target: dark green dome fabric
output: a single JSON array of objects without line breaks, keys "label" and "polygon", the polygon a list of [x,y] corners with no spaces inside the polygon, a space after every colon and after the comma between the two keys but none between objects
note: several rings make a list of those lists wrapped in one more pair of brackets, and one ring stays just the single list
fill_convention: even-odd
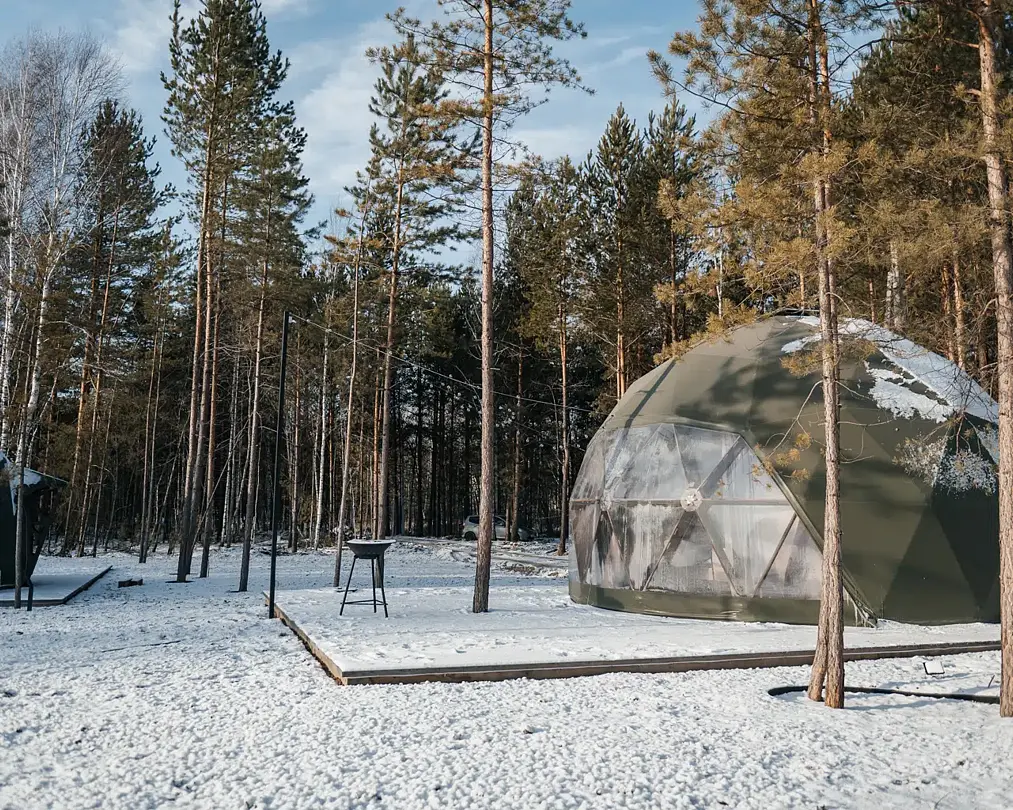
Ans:
[{"label": "dark green dome fabric", "polygon": [[[575,600],[618,609],[686,616],[815,623],[818,607],[825,485],[819,365],[808,361],[818,346],[818,323],[812,318],[770,317],[732,331],[726,338],[706,342],[663,364],[633,384],[590,443],[571,495],[571,595]],[[841,486],[842,542],[848,621],[869,624],[881,618],[922,623],[993,621],[998,619],[998,513],[994,459],[996,453],[995,404],[971,379],[948,360],[862,320],[842,324]]]}]

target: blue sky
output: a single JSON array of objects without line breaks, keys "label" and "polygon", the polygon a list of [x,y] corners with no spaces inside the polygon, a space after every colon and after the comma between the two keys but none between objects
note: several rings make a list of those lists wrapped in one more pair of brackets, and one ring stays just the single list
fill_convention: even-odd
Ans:
[{"label": "blue sky", "polygon": [[[395,0],[262,0],[273,47],[280,48],[293,64],[285,93],[295,101],[299,120],[309,134],[305,165],[317,203],[312,219],[326,219],[332,209],[347,202],[342,190],[365,162],[370,119],[367,107],[375,72],[362,54],[367,46],[389,42],[394,36],[383,15],[398,4]],[[649,47],[664,51],[674,31],[693,27],[698,10],[696,0],[573,0],[573,16],[586,24],[588,39],[566,43],[561,49],[596,92],[592,97],[573,91],[556,91],[550,101],[522,121],[515,132],[534,152],[551,159],[567,153],[581,159],[598,139],[610,114],[621,101],[631,115],[643,124],[649,110],[664,106],[659,87],[650,73],[645,54]],[[7,39],[32,29],[87,29],[104,39],[123,62],[128,101],[142,113],[148,131],[158,137],[157,155],[166,179],[182,186],[182,173],[168,151],[160,117],[165,95],[158,74],[167,68],[167,44],[172,0],[0,0],[0,29]],[[408,0],[411,11],[423,17],[436,13],[436,0]],[[193,10],[197,0],[184,0],[184,11]],[[691,98],[684,100],[691,111],[697,111]]]}]

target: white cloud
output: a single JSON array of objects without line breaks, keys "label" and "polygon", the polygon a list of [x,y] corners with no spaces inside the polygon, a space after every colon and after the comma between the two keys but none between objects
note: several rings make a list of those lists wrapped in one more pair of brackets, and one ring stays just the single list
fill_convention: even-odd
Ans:
[{"label": "white cloud", "polygon": [[[122,21],[114,30],[111,46],[118,54],[128,74],[138,74],[151,69],[164,58],[172,28],[170,19],[171,5],[161,0],[120,0],[117,18]],[[196,11],[196,0],[185,0],[180,10],[186,18]]]},{"label": "white cloud", "polygon": [[[119,8],[115,18],[120,21],[114,28],[111,47],[116,51],[128,73],[135,74],[150,70],[165,58],[171,31],[171,20],[172,6],[170,0],[119,0]],[[311,0],[262,0],[262,9],[270,22],[275,18],[295,13],[303,14],[310,12]],[[181,7],[181,17],[186,20],[194,16],[198,7],[197,0],[183,0]]]},{"label": "white cloud", "polygon": [[312,180],[312,187],[320,202],[330,208],[343,198],[343,187],[352,183],[356,172],[365,165],[369,154],[368,134],[373,119],[367,106],[379,71],[364,57],[367,47],[386,43],[393,35],[385,20],[374,20],[362,25],[351,37],[308,42],[291,53],[292,77],[301,84],[314,74],[321,75],[296,102],[298,118],[308,135],[304,161],[307,174]]},{"label": "white cloud", "polygon": [[262,9],[267,17],[269,23],[276,17],[284,15],[297,14],[302,15],[311,12],[312,0],[261,0]]},{"label": "white cloud", "polygon": [[550,125],[539,127],[531,126],[519,127],[511,133],[511,137],[526,145],[531,152],[547,160],[553,160],[568,154],[578,164],[598,138],[597,122],[585,126],[570,124],[559,126]]}]

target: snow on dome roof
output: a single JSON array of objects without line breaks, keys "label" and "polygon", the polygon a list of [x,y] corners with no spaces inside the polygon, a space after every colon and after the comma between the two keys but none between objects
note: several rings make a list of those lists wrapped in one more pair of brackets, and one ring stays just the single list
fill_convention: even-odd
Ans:
[{"label": "snow on dome roof", "polygon": [[[905,374],[900,376],[873,375],[878,379],[872,393],[879,405],[900,415],[911,417],[916,411],[925,418],[940,422],[959,412],[998,424],[998,405],[978,383],[953,362],[887,329],[861,319],[843,319],[840,325],[841,334],[865,339],[874,343],[885,359]],[[943,402],[933,403],[927,397],[907,389],[908,376],[936,394]],[[818,335],[793,341],[781,347],[784,353],[797,352],[820,339]],[[798,319],[800,323],[818,330],[820,322],[818,317],[806,316]],[[906,394],[900,397],[899,392],[906,390]]]}]

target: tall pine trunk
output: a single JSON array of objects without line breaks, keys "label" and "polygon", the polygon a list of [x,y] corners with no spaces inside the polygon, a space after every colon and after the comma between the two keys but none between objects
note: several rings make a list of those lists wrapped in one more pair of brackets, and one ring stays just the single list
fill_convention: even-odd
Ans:
[{"label": "tall pine trunk", "polygon": [[221,311],[220,302],[220,291],[216,291],[215,300],[215,311],[212,346],[211,380],[209,393],[208,422],[207,469],[206,478],[204,522],[202,536],[202,551],[199,578],[206,578],[209,573],[209,563],[211,542],[216,529],[215,504],[218,478],[215,463],[217,444],[217,414],[219,363],[219,327]]},{"label": "tall pine trunk", "polygon": [[247,446],[247,459],[245,517],[243,523],[243,538],[240,576],[238,590],[244,593],[248,588],[251,548],[256,519],[256,501],[259,482],[260,409],[260,391],[264,328],[269,263],[266,257],[261,266],[261,286],[259,300],[254,355],[253,384],[250,402],[249,432]]},{"label": "tall pine trunk", "polygon": [[94,248],[91,265],[91,274],[84,340],[84,352],[78,389],[78,402],[70,482],[66,503],[66,525],[64,539],[64,553],[68,552],[70,539],[73,531],[75,500],[79,485],[79,473],[81,457],[83,449],[89,390],[93,371],[92,366],[95,341],[95,323],[99,284],[102,243],[105,230],[105,220],[104,195],[100,192],[97,201]]},{"label": "tall pine trunk", "polygon": [[145,459],[142,483],[142,506],[139,563],[145,563],[147,559],[152,523],[153,504],[155,493],[155,451],[158,432],[158,420],[161,390],[162,341],[163,319],[161,312],[161,294],[158,300],[159,311],[156,321],[152,352],[151,371],[145,419]]},{"label": "tall pine trunk", "polygon": [[821,18],[821,0],[809,0],[809,51],[810,55],[812,119],[815,134],[822,128],[822,144],[818,147],[821,159],[819,172],[814,181],[814,209],[816,225],[816,249],[820,311],[822,383],[824,415],[826,485],[822,559],[822,586],[817,641],[808,693],[810,699],[819,700],[822,692],[826,706],[839,709],[844,703],[843,625],[843,586],[841,574],[839,377],[838,335],[833,260],[829,253],[829,223],[831,192],[829,169],[831,95],[827,46]]},{"label": "tall pine trunk", "polygon": [[567,363],[568,359],[568,344],[567,313],[564,304],[559,305],[559,349],[561,369],[561,441],[562,451],[560,507],[560,535],[556,554],[562,556],[566,554],[569,528],[569,512],[568,508],[569,492],[570,464],[569,392]]},{"label": "tall pine trunk", "polygon": [[493,305],[494,225],[493,196],[494,57],[493,33],[494,29],[493,0],[483,0],[484,22],[484,76],[481,173],[483,254],[482,258],[481,313],[482,331],[481,335],[482,381],[481,410],[481,471],[478,534],[473,612],[487,612],[489,604],[489,587],[493,530],[494,431],[495,409],[494,402]]},{"label": "tall pine trunk", "polygon": [[979,31],[979,50],[984,157],[986,167],[989,204],[989,216],[996,304],[998,406],[999,410],[999,473],[998,477],[1001,638],[1000,716],[1013,717],[1013,247],[1011,243],[1009,205],[1009,179],[1000,141],[1000,80],[996,43],[1003,32],[1003,17],[994,0],[983,0],[977,11]]},{"label": "tall pine trunk", "polygon": [[517,373],[515,411],[515,426],[511,505],[510,512],[510,519],[509,539],[514,542],[519,541],[519,516],[521,481],[521,462],[522,432],[521,428],[523,407],[523,353],[519,347],[517,359]]},{"label": "tall pine trunk", "polygon": [[[358,358],[359,324],[359,289],[360,271],[365,229],[365,221],[370,205],[370,191],[372,176],[367,181],[363,206],[359,227],[353,273],[352,354],[347,394],[341,480],[341,490],[337,520],[337,531],[334,579],[333,583],[336,588],[340,583],[341,561],[345,535],[345,522],[349,491],[349,478],[351,455],[351,444]],[[360,414],[359,456],[360,462],[358,480],[360,491],[362,484],[362,439],[364,414]]]},{"label": "tall pine trunk", "polygon": [[215,111],[213,107],[207,130],[207,142],[205,152],[204,175],[202,179],[202,200],[197,249],[195,281],[195,327],[191,369],[191,384],[186,446],[187,450],[185,469],[183,474],[179,556],[177,562],[177,582],[186,582],[189,571],[189,561],[186,550],[188,539],[192,531],[195,492],[194,471],[196,466],[199,425],[202,416],[199,411],[201,390],[198,382],[204,334],[211,325],[205,323],[205,311],[203,303],[204,277],[210,272],[208,228],[211,208],[212,182],[211,164],[215,125]]},{"label": "tall pine trunk", "polygon": [[371,499],[371,527],[372,537],[377,539],[379,531],[379,514],[378,507],[379,503],[380,471],[381,404],[382,400],[381,388],[382,382],[382,373],[381,351],[377,347],[376,354],[377,366],[374,387],[372,444],[372,458],[371,473],[372,485],[370,493]]},{"label": "tall pine trunk", "polygon": [[963,370],[967,369],[966,347],[967,337],[965,304],[963,290],[962,271],[959,250],[955,248],[953,253],[952,272],[953,298],[954,328],[954,340],[956,347],[956,354],[958,366]]},{"label": "tall pine trunk", "polygon": [[297,551],[298,545],[298,524],[301,505],[300,500],[301,491],[299,478],[302,411],[301,392],[302,388],[301,339],[301,334],[297,334],[295,360],[294,398],[293,439],[291,446],[292,451],[289,457],[290,480],[291,484],[291,505],[290,528],[288,547],[291,552]]},{"label": "tall pine trunk", "polygon": [[394,356],[396,328],[396,312],[399,277],[404,179],[402,166],[398,171],[392,243],[391,270],[389,276],[389,289],[387,329],[383,370],[382,432],[377,499],[377,529],[376,538],[381,539],[386,536],[387,520],[389,505],[389,472],[391,433],[391,418]]},{"label": "tall pine trunk", "polygon": [[329,347],[328,334],[324,332],[324,349],[320,391],[320,416],[318,429],[317,468],[317,483],[314,521],[312,542],[314,550],[319,549],[324,518],[325,488],[327,465],[327,437],[329,394],[328,383],[329,361]]}]

